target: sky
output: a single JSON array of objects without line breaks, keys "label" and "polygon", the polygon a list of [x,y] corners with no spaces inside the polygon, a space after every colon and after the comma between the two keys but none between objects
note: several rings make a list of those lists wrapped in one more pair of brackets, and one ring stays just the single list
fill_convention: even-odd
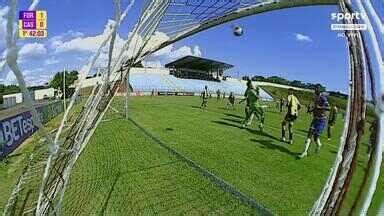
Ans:
[{"label": "sky", "polygon": [[[236,77],[246,75],[281,76],[291,80],[300,80],[305,82],[320,83],[332,90],[348,92],[348,63],[346,41],[335,32],[330,30],[332,12],[338,12],[337,6],[311,6],[280,10],[247,17],[215,27],[180,41],[162,50],[146,59],[145,64],[149,66],[162,67],[167,63],[187,55],[194,55],[226,62],[236,66],[226,74]],[[107,33],[109,29],[107,25],[114,17],[113,1],[99,0],[41,0],[37,9],[48,11],[48,37],[43,39],[27,39],[19,40],[18,45],[20,49],[18,62],[28,85],[40,85],[49,81],[56,72],[65,69],[79,69],[87,63],[102,41],[103,35]],[[133,26],[137,21],[142,9],[143,1],[137,0],[134,6],[122,24],[116,43],[116,48],[121,48]],[[0,0],[0,59],[5,57],[6,16],[8,9],[8,0]],[[0,84],[6,84],[15,83],[15,78],[6,66],[0,73]],[[243,36],[235,37],[232,32],[232,26],[241,26],[244,30]],[[18,10],[25,10],[31,2],[30,0],[19,0]],[[104,67],[107,60],[107,53],[103,53],[96,67]],[[123,9],[128,5],[128,0],[123,0]]]}]

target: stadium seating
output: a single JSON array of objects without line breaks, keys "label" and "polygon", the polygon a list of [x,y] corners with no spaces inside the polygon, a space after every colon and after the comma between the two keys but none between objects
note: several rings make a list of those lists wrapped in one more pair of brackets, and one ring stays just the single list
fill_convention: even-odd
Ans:
[{"label": "stadium seating", "polygon": [[137,91],[148,92],[153,90],[158,91],[175,91],[175,89],[165,81],[164,80],[160,74],[133,74],[131,75],[130,76],[130,83],[134,91]]},{"label": "stadium seating", "polygon": [[[163,92],[186,92],[201,93],[206,85],[211,93],[215,94],[218,89],[223,93],[227,95],[232,92],[236,95],[243,95],[246,89],[245,83],[235,79],[230,79],[226,81],[217,82],[213,81],[209,81],[192,79],[184,79],[178,78],[172,75],[167,74],[145,73],[134,73],[130,75],[130,83],[134,91],[145,92],[149,92],[153,90]],[[274,99],[267,93],[261,89],[260,93],[261,97],[268,101]]]}]

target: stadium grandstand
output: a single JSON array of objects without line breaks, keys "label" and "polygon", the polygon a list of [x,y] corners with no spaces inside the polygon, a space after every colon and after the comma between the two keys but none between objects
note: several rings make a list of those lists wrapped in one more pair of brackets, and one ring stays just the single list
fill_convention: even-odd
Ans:
[{"label": "stadium grandstand", "polygon": [[[206,85],[208,89],[214,96],[217,90],[228,95],[231,92],[238,96],[243,96],[246,89],[246,81],[224,76],[225,71],[235,66],[214,60],[213,60],[191,56],[186,56],[165,65],[165,68],[134,67],[130,69],[129,82],[132,95],[148,95],[154,92],[158,95],[200,95]],[[86,79],[83,84],[83,88],[94,86],[96,83],[100,83],[102,78],[99,75],[91,78]],[[260,95],[263,100],[273,100],[272,96],[262,89],[260,89]],[[119,76],[112,74],[112,79],[119,79]]]},{"label": "stadium grandstand", "polygon": [[164,66],[170,69],[170,74],[175,76],[179,78],[184,78],[204,80],[212,81],[216,81],[220,82],[220,77],[223,77],[224,71],[234,67],[233,65],[209,59],[192,56],[186,56],[175,61],[169,63]]}]

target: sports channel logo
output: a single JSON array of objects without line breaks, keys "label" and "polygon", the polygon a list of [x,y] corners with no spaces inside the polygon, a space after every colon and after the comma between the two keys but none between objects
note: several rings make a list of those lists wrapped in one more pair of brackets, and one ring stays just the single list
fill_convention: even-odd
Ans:
[{"label": "sports channel logo", "polygon": [[42,10],[36,11],[32,11],[24,10],[19,12],[19,37],[22,38],[43,38],[47,37],[47,12]]},{"label": "sports channel logo", "polygon": [[336,31],[349,31],[354,30],[358,31],[363,30],[367,30],[367,26],[368,25],[359,23],[359,21],[361,22],[366,15],[362,13],[357,12],[351,13],[344,13],[338,12],[340,13],[331,13],[331,19],[340,22],[344,21],[344,23],[335,23],[331,24],[331,30]]}]

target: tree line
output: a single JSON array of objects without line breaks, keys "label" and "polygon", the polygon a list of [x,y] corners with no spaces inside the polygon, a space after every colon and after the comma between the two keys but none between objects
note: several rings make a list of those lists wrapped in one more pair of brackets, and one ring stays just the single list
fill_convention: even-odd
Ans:
[{"label": "tree line", "polygon": [[[73,93],[73,89],[70,88],[78,78],[78,71],[74,70],[71,71],[65,71],[65,86],[63,81],[64,79],[64,71],[58,72],[54,75],[52,79],[45,85],[33,86],[28,87],[28,91],[33,91],[50,87],[59,90],[63,93],[64,87],[66,91],[66,97],[70,97]],[[18,93],[22,92],[18,85],[11,84],[11,85],[0,84],[0,104],[3,104],[3,96],[6,95],[11,94]]]},{"label": "tree line", "polygon": [[[251,79],[253,81],[269,82],[272,83],[287,85],[306,89],[313,89],[313,90],[318,87],[323,91],[326,91],[326,87],[318,83],[313,84],[313,83],[304,82],[297,80],[295,80],[291,81],[278,76],[274,76],[266,77],[258,75],[251,77],[247,76],[243,76],[242,78],[243,80],[247,80]],[[348,98],[348,95],[338,91],[328,91],[329,95],[346,99]]]},{"label": "tree line", "polygon": [[313,84],[313,83],[304,82],[297,80],[295,80],[291,81],[281,77],[277,76],[264,77],[264,76],[257,75],[250,78],[249,76],[243,76],[242,78],[243,80],[247,80],[251,79],[253,81],[258,81],[274,83],[279,84],[292,86],[300,88],[310,89],[314,89],[318,87],[323,91],[326,91],[326,87],[318,83]]}]

